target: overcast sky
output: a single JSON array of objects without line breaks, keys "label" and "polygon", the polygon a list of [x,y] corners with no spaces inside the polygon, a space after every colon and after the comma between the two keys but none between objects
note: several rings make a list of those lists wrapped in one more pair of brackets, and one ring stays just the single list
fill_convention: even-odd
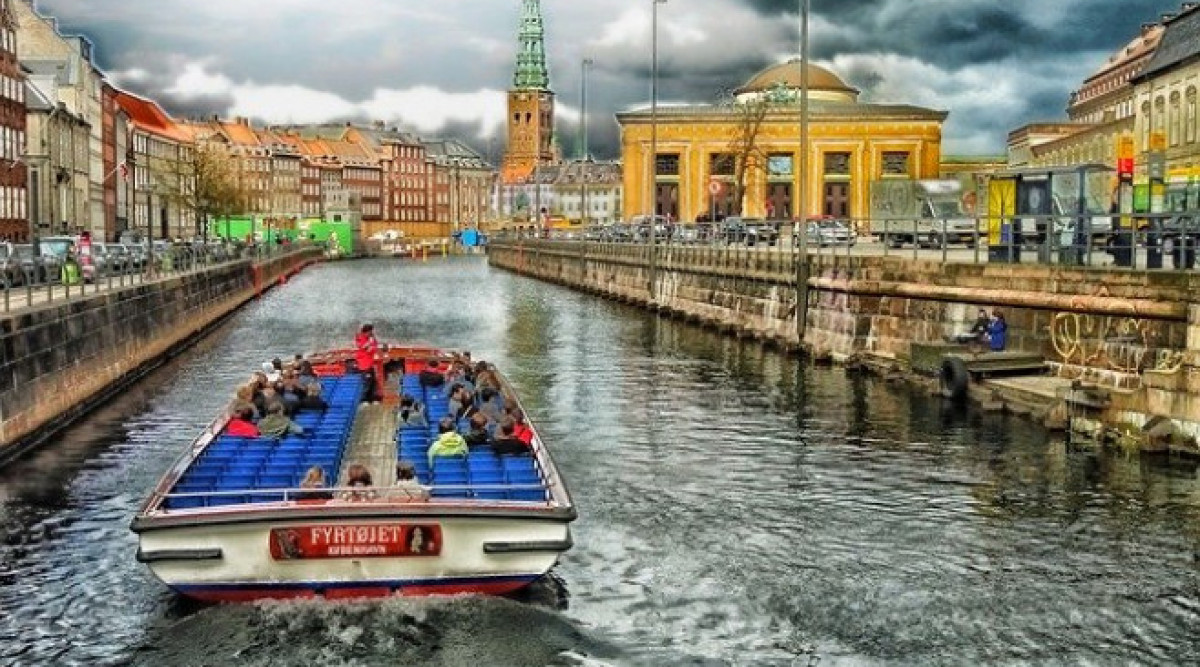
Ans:
[{"label": "overcast sky", "polygon": [[[120,86],[157,99],[179,117],[217,113],[279,123],[372,118],[398,123],[427,135],[457,134],[498,156],[503,148],[504,91],[511,85],[521,1],[513,0],[39,0],[41,12],[57,16],[64,31],[84,33],[96,43],[99,63]],[[1003,153],[1006,132],[1028,121],[1062,119],[1069,92],[1139,31],[1139,26],[1179,7],[1179,3],[1156,0],[813,0],[812,57],[864,91],[863,101],[916,104],[949,111],[945,151],[951,154]],[[649,99],[650,0],[543,0],[553,90],[559,95],[561,140],[569,152],[576,142],[582,57],[596,62],[588,83],[592,152],[615,158],[617,131],[613,112]],[[799,52],[797,0],[671,0],[660,8],[660,87],[662,100],[706,103],[766,67]]]}]

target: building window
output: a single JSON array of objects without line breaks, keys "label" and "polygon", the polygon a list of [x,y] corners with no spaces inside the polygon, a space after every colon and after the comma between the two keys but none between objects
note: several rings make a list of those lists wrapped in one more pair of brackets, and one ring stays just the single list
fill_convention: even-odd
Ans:
[{"label": "building window", "polygon": [[1141,105],[1142,123],[1142,151],[1149,151],[1152,120],[1151,113],[1151,105],[1148,100]]},{"label": "building window", "polygon": [[910,152],[890,151],[882,153],[882,173],[885,175],[900,175],[907,176],[910,172]]},{"label": "building window", "polygon": [[735,176],[735,159],[734,155],[727,153],[714,153],[709,155],[709,171],[711,176]]},{"label": "building window", "polygon": [[1172,146],[1178,146],[1181,139],[1181,128],[1180,124],[1181,118],[1180,97],[1178,92],[1172,94],[1170,101],[1169,112],[1169,126],[1168,130],[1169,144]]},{"label": "building window", "polygon": [[789,153],[768,154],[767,163],[768,178],[774,179],[791,180],[795,172],[794,167],[794,156]]},{"label": "building window", "polygon": [[679,166],[680,164],[680,158],[679,154],[658,154],[656,161],[656,174],[659,176],[678,176],[680,172]]},{"label": "building window", "polygon": [[824,174],[832,176],[850,176],[850,153],[826,153],[824,156]]},{"label": "building window", "polygon": [[1195,88],[1189,88],[1187,92],[1186,101],[1186,111],[1184,121],[1184,125],[1185,141],[1190,144],[1195,142],[1196,138],[1196,125],[1197,119],[1196,115],[1197,109],[1197,92]]}]

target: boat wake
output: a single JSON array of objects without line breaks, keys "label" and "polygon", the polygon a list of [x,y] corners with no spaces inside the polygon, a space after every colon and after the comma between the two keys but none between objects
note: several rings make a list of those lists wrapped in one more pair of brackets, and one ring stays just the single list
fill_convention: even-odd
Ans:
[{"label": "boat wake", "polygon": [[328,665],[424,664],[433,665],[607,665],[620,653],[607,643],[588,636],[581,627],[539,602],[553,601],[555,606],[565,605],[566,597],[559,579],[547,577],[525,593],[533,604],[503,598],[472,596],[440,598],[397,598],[363,602],[291,601],[205,607],[173,623],[154,630],[132,658],[135,665]]}]

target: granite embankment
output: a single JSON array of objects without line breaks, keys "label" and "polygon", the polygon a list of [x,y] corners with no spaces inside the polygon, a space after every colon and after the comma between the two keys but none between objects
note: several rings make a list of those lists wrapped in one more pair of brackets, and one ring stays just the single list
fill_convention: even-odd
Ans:
[{"label": "granite embankment", "polygon": [[878,256],[809,257],[807,325],[802,337],[797,330],[797,266],[791,253],[729,247],[658,247],[653,256],[647,246],[530,241],[493,244],[488,253],[493,266],[650,308],[740,335],[841,360],[857,359],[873,365],[911,371],[914,348],[938,345],[950,335],[967,329],[979,308],[1003,311],[1010,328],[1010,348],[1044,356],[1053,377],[1076,381],[1093,398],[1070,409],[1106,424],[1137,428],[1169,419],[1175,430],[1192,437],[1200,435],[1200,308],[1188,300],[1200,287],[1200,274],[1043,265],[957,264]]},{"label": "granite embankment", "polygon": [[258,294],[321,258],[318,249],[305,249],[261,260],[242,260],[63,302],[53,302],[7,314],[0,321],[0,464],[41,442],[186,346]]}]

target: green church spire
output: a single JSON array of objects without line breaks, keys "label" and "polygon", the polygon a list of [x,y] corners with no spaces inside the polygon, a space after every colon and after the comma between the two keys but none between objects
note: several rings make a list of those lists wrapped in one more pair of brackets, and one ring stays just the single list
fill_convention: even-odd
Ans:
[{"label": "green church spire", "polygon": [[540,0],[523,0],[522,19],[519,35],[519,49],[517,57],[517,66],[514,78],[514,87],[518,89],[549,90],[549,74],[545,56],[544,41],[544,27],[540,9]]}]

